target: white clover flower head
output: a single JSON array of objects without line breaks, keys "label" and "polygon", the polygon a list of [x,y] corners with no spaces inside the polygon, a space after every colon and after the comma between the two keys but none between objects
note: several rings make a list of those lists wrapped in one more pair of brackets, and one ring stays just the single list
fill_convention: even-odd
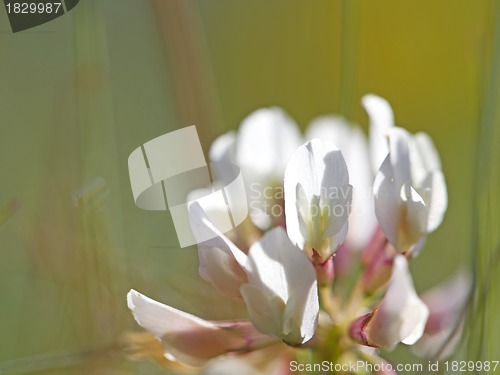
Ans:
[{"label": "white clover flower head", "polygon": [[[461,283],[453,283],[458,303],[441,305],[434,302],[444,297],[441,289],[425,296],[423,301],[417,296],[407,262],[422,248],[427,235],[441,225],[447,206],[446,185],[438,154],[430,137],[423,133],[411,134],[395,125],[393,111],[385,99],[369,93],[361,100],[370,118],[369,143],[359,128],[336,116],[323,116],[312,121],[303,140],[296,124],[283,110],[275,107],[257,110],[244,119],[239,130],[226,133],[215,140],[209,152],[215,186],[225,186],[233,180],[235,164],[241,169],[246,189],[258,194],[230,204],[249,210],[251,218],[233,228],[227,225],[227,201],[209,199],[213,187],[192,191],[189,195],[189,219],[193,235],[198,243],[199,275],[232,303],[240,304],[242,313],[232,320],[210,321],[157,302],[133,290],[128,293],[128,305],[139,325],[156,337],[161,344],[160,356],[192,366],[202,366],[205,374],[234,373],[263,374],[289,370],[290,361],[301,357],[298,353],[306,348],[315,354],[330,352],[333,344],[340,360],[366,360],[374,364],[387,364],[376,348],[392,349],[399,343],[413,345],[420,339],[426,350],[418,346],[416,351],[426,357],[454,333],[442,354],[453,351],[461,331],[451,331],[464,321],[455,312],[463,306],[465,293],[458,293]],[[283,209],[278,218],[266,207],[270,204]],[[353,267],[346,260],[359,258],[360,268]],[[281,188],[281,195],[266,196],[267,191]],[[343,289],[353,281],[344,277],[357,278],[354,288]],[[389,365],[383,373],[396,374]]]},{"label": "white clover flower head", "polygon": [[292,155],[286,168],[284,185],[285,189],[285,208],[287,232],[292,242],[303,250],[318,263],[325,263],[340,246],[346,237],[348,229],[348,219],[351,208],[352,192],[352,187],[349,183],[349,176],[346,163],[340,150],[332,143],[314,138],[298,148]]}]

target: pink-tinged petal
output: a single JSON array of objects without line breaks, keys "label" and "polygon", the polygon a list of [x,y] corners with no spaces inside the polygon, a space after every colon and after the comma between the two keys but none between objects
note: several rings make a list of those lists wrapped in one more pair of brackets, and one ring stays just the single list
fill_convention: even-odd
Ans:
[{"label": "pink-tinged petal", "polygon": [[165,357],[175,359],[192,366],[201,366],[214,357],[230,352],[248,350],[270,343],[269,338],[258,333],[249,322],[214,322],[206,321],[198,317],[176,309],[168,305],[162,304],[143,295],[132,289],[127,296],[128,306],[139,325],[147,330],[160,340],[163,346]]},{"label": "pink-tinged petal", "polygon": [[303,344],[312,338],[316,329],[319,306],[317,291],[316,273],[311,263],[302,251],[293,245],[282,228],[278,227],[268,232],[250,248],[248,259],[248,266],[249,284],[241,286],[241,292],[253,323],[262,332],[280,338],[292,345]]},{"label": "pink-tinged petal", "polygon": [[387,155],[389,151],[387,143],[387,136],[389,131],[394,125],[394,116],[393,111],[389,103],[384,99],[378,96],[371,94],[367,94],[362,99],[362,104],[369,116],[370,130],[370,140],[371,158],[373,171],[377,171]]},{"label": "pink-tinged petal", "polygon": [[247,260],[246,254],[242,251],[230,240],[213,225],[199,204],[195,202],[189,206],[192,231],[197,239],[212,238],[198,244],[198,252],[200,264],[199,271],[203,279],[212,283],[215,288],[223,295],[231,298],[242,299],[239,290],[241,285],[247,282],[246,266]]},{"label": "pink-tinged petal", "polygon": [[430,311],[429,320],[426,327],[426,333],[434,333],[449,325],[454,323],[463,312],[469,298],[472,286],[472,278],[470,274],[462,270],[440,284],[425,292],[421,297],[423,301],[428,307]]},{"label": "pink-tinged petal", "polygon": [[367,266],[378,256],[379,252],[384,250],[387,244],[387,239],[384,234],[384,233],[379,226],[377,226],[367,246],[364,250],[361,259],[364,265]]},{"label": "pink-tinged petal", "polygon": [[[397,343],[402,342],[408,345],[413,345],[422,335],[429,315],[429,311],[425,304],[419,299],[414,289],[406,258],[401,255],[397,255],[394,259],[393,273],[387,290],[382,300],[376,309],[360,323],[359,319],[355,323],[356,327],[351,327],[351,335],[352,339],[365,338],[364,344],[376,347],[382,347],[390,350],[394,348]],[[362,331],[352,332],[357,329]]]},{"label": "pink-tinged petal", "polygon": [[313,248],[319,255],[324,263],[338,248],[344,240],[348,230],[348,218],[351,208],[352,188],[349,184],[349,177],[346,164],[341,152],[334,144],[314,138],[298,148],[291,157],[285,172],[285,208],[287,231],[291,241],[299,247],[306,250],[309,256],[313,255]]},{"label": "pink-tinged petal", "polygon": [[394,258],[397,253],[395,249],[390,244],[386,243],[385,247],[381,248],[373,257],[365,267],[365,271],[363,275],[362,283],[363,289],[366,293],[370,294],[375,292],[386,285],[389,281],[392,275]]},{"label": "pink-tinged petal", "polygon": [[368,313],[359,317],[353,322],[351,324],[349,328],[349,334],[352,339],[359,343],[363,345],[370,346],[375,346],[374,344],[370,343],[366,335],[365,330],[367,325],[372,318],[375,311]]},{"label": "pink-tinged petal", "polygon": [[366,138],[362,130],[357,126],[348,123],[345,119],[335,116],[322,116],[313,120],[309,126],[306,133],[306,139],[312,139],[316,138],[331,142],[337,146],[341,151],[345,159],[349,173],[349,177],[350,183],[353,187],[352,208],[349,218],[349,230],[345,242],[350,250],[358,250],[365,246],[369,241],[376,224],[375,215],[373,209],[373,198],[371,189],[373,182],[373,175],[370,163],[368,146]]},{"label": "pink-tinged petal", "polygon": [[422,357],[443,359],[451,355],[455,350],[460,340],[464,322],[466,305],[469,298],[472,286],[472,276],[462,270],[448,280],[428,291],[422,295],[422,299],[429,309],[430,313],[425,329],[423,337],[419,340],[414,348],[415,352]]},{"label": "pink-tinged petal", "polygon": [[[317,281],[319,286],[326,286],[331,285],[334,279],[335,275],[335,269],[333,259],[333,257],[327,260],[326,262],[322,263],[313,263],[316,271]],[[339,256],[338,251],[334,261],[337,263]]]},{"label": "pink-tinged petal", "polygon": [[451,326],[438,332],[431,334],[424,333],[422,337],[414,346],[412,352],[418,356],[423,358],[443,360],[452,356],[456,351],[461,340],[465,322],[465,318],[461,318],[452,328]]},{"label": "pink-tinged petal", "polygon": [[[351,274],[353,267],[357,262],[359,254],[355,252],[352,248],[351,249],[345,241],[335,253],[334,261],[333,265],[334,269],[333,275],[342,278]],[[319,275],[318,278],[318,284],[321,285],[319,281]]]}]

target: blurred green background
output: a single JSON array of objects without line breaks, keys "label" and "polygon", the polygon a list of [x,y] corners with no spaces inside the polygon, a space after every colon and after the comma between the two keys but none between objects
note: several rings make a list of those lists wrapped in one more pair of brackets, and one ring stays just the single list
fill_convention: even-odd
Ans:
[{"label": "blurred green background", "polygon": [[[244,1],[222,0],[199,1],[181,0],[83,0],[68,14],[42,26],[12,35],[4,9],[0,11],[0,264],[0,368],[7,373],[72,374],[152,374],[161,371],[154,364],[125,362],[115,348],[125,331],[138,330],[126,306],[125,296],[130,287],[177,307],[210,319],[229,318],[242,309],[221,299],[197,274],[196,249],[179,249],[169,213],[141,211],[134,204],[128,180],[127,159],[132,150],[158,135],[196,123],[205,149],[218,134],[237,127],[246,114],[262,106],[281,105],[304,128],[313,117],[328,113],[339,113],[367,129],[368,120],[360,104],[361,96],[370,92],[386,97],[394,108],[397,123],[413,132],[423,130],[432,136],[439,151],[448,185],[449,207],[442,227],[429,237],[426,248],[411,266],[419,292],[443,280],[463,264],[471,266],[480,238],[486,250],[495,245],[498,231],[490,217],[498,218],[498,198],[491,200],[500,185],[488,185],[489,216],[481,216],[482,184],[499,168],[488,151],[497,148],[499,139],[491,129],[496,129],[494,63],[497,2],[491,0],[463,1],[260,0]],[[397,360],[417,361],[404,349],[393,354]],[[492,320],[493,309],[481,322],[483,330]],[[473,338],[482,344],[486,340],[473,328]],[[481,260],[487,269],[491,255],[487,252]],[[498,339],[487,347],[498,354]],[[477,227],[489,222],[489,232]]]}]

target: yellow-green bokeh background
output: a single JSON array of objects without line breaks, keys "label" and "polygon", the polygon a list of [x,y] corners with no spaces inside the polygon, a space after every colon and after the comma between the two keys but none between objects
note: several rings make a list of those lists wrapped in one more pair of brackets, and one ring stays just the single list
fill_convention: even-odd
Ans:
[{"label": "yellow-green bokeh background", "polygon": [[[422,130],[432,135],[441,156],[449,194],[449,208],[441,228],[429,237],[426,248],[411,266],[419,292],[444,279],[463,264],[471,266],[474,227],[477,141],[492,64],[496,2],[492,0],[463,1],[331,0],[230,0],[186,1],[83,0],[71,13],[42,26],[12,35],[3,8],[0,12],[0,207],[15,199],[22,205],[0,229],[0,362],[24,371],[61,366],[61,360],[52,360],[54,353],[92,349],[105,352],[125,331],[137,329],[126,307],[125,294],[131,287],[180,308],[208,318],[227,318],[241,309],[228,304],[198,277],[195,249],[178,249],[169,213],[149,212],[135,208],[128,181],[127,158],[132,150],[160,134],[196,123],[206,150],[215,136],[238,126],[239,122],[256,107],[280,105],[304,128],[313,117],[328,113],[341,113],[367,130],[367,118],[360,105],[361,95],[371,92],[386,97],[394,107],[397,123],[413,132]],[[84,356],[67,353],[71,366],[39,372],[50,374],[153,373],[159,369],[150,364],[125,362],[117,355],[88,353]],[[100,176],[110,189],[101,211],[74,207],[72,193]],[[401,349],[395,353],[396,360],[417,361]],[[13,360],[47,353],[51,355],[17,363]]]}]

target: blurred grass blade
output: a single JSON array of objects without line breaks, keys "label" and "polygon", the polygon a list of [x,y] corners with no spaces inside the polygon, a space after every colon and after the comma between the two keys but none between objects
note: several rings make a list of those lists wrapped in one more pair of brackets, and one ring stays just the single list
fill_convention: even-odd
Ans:
[{"label": "blurred grass blade", "polygon": [[498,360],[498,355],[500,348],[500,320],[498,316],[500,309],[500,301],[498,289],[500,284],[500,147],[500,96],[498,91],[500,87],[500,4],[495,2],[493,15],[494,35],[489,72],[485,74],[485,89],[483,110],[481,114],[479,141],[477,152],[474,203],[474,213],[472,224],[474,229],[472,254],[474,261],[475,286],[468,328],[469,339],[467,349],[467,358],[479,361]]}]

